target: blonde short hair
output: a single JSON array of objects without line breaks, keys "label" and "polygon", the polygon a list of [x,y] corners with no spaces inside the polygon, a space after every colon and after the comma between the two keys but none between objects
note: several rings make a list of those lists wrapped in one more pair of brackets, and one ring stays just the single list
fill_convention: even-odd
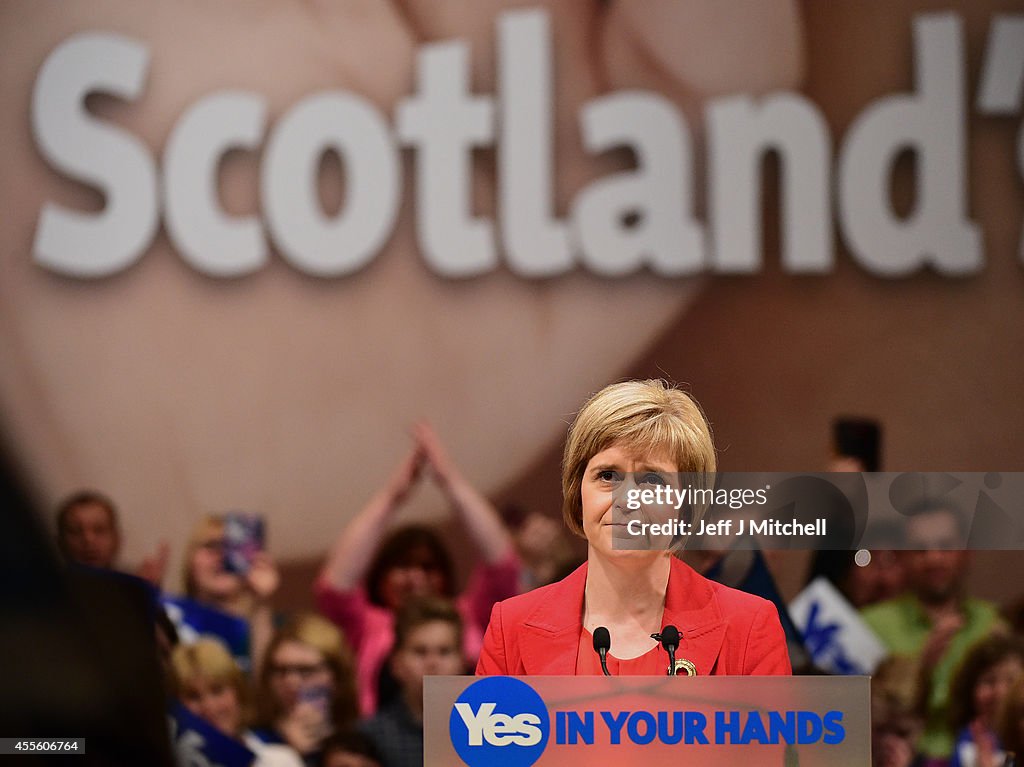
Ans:
[{"label": "blonde short hair", "polygon": [[586,466],[593,456],[614,444],[618,444],[634,453],[644,456],[656,453],[666,454],[673,459],[679,472],[709,474],[716,470],[716,458],[710,426],[699,405],[690,395],[662,380],[624,381],[610,385],[593,395],[582,407],[568,430],[562,464],[563,516],[568,529],[583,537],[581,485]]},{"label": "blonde short hair", "polygon": [[235,690],[244,717],[246,716],[249,700],[246,678],[228,649],[223,642],[213,636],[204,636],[191,644],[180,644],[173,649],[171,657],[175,695],[181,699],[183,692],[200,680],[213,684],[219,684],[229,686]]}]

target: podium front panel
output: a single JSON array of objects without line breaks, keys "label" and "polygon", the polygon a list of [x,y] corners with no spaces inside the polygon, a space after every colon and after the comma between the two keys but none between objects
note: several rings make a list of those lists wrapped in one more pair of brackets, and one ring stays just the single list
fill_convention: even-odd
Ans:
[{"label": "podium front panel", "polygon": [[532,765],[566,767],[609,765],[743,767],[864,767],[870,764],[869,678],[865,677],[478,677],[427,677],[425,681],[425,767],[528,767]]}]

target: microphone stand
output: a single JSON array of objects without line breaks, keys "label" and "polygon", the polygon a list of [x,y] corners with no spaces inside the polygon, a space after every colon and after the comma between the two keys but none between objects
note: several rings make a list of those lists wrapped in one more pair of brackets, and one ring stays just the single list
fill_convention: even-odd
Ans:
[{"label": "microphone stand", "polygon": [[598,653],[602,670],[605,676],[611,676],[607,664],[606,656],[610,648],[611,643],[610,634],[607,628],[602,625],[594,629],[593,638],[593,645],[596,652]]},{"label": "microphone stand", "polygon": [[664,627],[660,633],[651,634],[651,638],[660,642],[667,653],[669,658],[668,676],[677,676],[675,658],[675,652],[678,647],[680,640],[680,635],[677,628],[673,625],[669,625]]}]

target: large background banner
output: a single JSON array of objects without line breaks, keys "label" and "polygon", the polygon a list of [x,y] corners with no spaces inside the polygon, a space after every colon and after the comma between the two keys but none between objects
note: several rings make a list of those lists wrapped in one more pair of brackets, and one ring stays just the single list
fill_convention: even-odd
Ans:
[{"label": "large background banner", "polygon": [[[48,503],[80,485],[102,488],[123,506],[129,560],[163,540],[180,541],[203,513],[243,507],[268,514],[271,549],[285,560],[316,556],[405,451],[409,423],[430,417],[467,473],[487,492],[545,511],[558,509],[557,457],[567,420],[588,393],[622,376],[664,376],[687,384],[709,414],[727,470],[818,470],[825,463],[829,420],[840,412],[874,415],[885,424],[887,470],[1019,470],[1024,435],[1024,276],[1022,272],[1024,19],[1020,3],[956,3],[941,12],[914,2],[574,2],[522,4],[439,2],[111,2],[5,2],[0,10],[0,408],[7,437]],[[425,494],[415,506],[429,514],[438,498]]]}]

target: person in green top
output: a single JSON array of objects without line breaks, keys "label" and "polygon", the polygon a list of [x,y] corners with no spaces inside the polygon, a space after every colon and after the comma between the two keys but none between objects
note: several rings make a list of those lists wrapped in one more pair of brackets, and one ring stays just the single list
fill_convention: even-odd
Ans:
[{"label": "person in green top", "polygon": [[862,616],[894,657],[910,658],[918,664],[925,727],[918,747],[927,758],[948,758],[953,751],[954,738],[947,722],[951,679],[959,663],[974,643],[1003,627],[994,604],[964,595],[964,581],[970,554],[963,549],[966,538],[960,516],[946,505],[924,505],[906,521],[904,562],[908,593],[863,609]]}]

